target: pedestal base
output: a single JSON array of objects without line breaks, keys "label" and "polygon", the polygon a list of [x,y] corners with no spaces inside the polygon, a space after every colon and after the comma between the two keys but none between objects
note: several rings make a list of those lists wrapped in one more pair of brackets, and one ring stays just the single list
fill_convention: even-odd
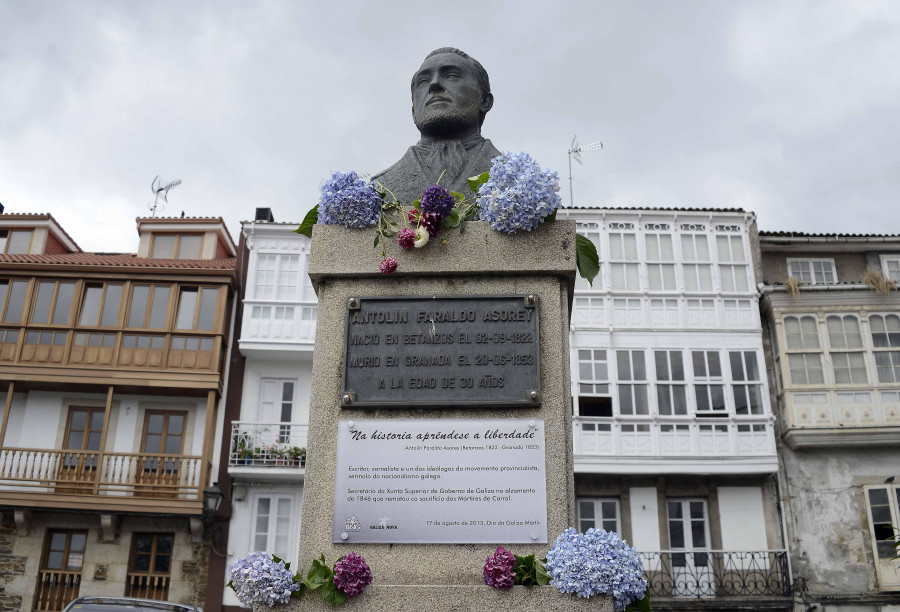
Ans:
[{"label": "pedestal base", "polygon": [[611,597],[580,598],[576,596],[563,594],[553,586],[531,587],[515,587],[505,592],[488,586],[408,585],[372,585],[367,586],[363,594],[348,601],[339,608],[334,608],[317,593],[306,592],[301,599],[271,608],[261,605],[254,605],[254,612],[333,612],[337,610],[350,612],[358,610],[400,612],[464,612],[486,610],[493,612],[578,612],[582,611],[603,612],[614,612],[614,606]]}]

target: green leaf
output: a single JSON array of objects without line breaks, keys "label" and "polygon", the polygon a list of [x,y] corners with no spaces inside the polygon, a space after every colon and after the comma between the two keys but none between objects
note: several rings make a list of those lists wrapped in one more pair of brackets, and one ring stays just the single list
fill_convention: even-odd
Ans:
[{"label": "green leaf", "polygon": [[442,227],[448,228],[452,228],[458,226],[460,222],[460,217],[458,209],[455,206],[450,212],[444,219],[442,223]]},{"label": "green leaf", "polygon": [[348,599],[347,595],[336,587],[333,580],[329,580],[323,587],[321,592],[326,601],[328,601],[333,606],[338,606],[344,603]]},{"label": "green leaf", "polygon": [[449,193],[453,196],[456,203],[458,204],[463,201],[465,200],[465,196],[463,194],[456,192],[450,191]]},{"label": "green leaf", "polygon": [[633,601],[625,608],[625,612],[652,612],[651,605],[651,599],[649,586],[648,586],[642,598],[638,600]]},{"label": "green leaf", "polygon": [[544,221],[551,222],[556,221],[558,209],[555,209],[554,211],[545,217],[544,216]]},{"label": "green leaf", "polygon": [[468,184],[473,193],[477,193],[480,186],[488,181],[490,177],[489,171],[486,171],[476,176],[467,179]]},{"label": "green leaf", "polygon": [[544,586],[550,583],[551,579],[545,568],[546,558],[536,563],[535,570],[536,581],[539,586]]},{"label": "green leaf", "polygon": [[312,227],[316,224],[318,215],[318,205],[316,205],[307,213],[299,227],[295,231],[295,233],[311,238],[312,231]]},{"label": "green leaf", "polygon": [[233,581],[229,580],[229,581],[225,586],[228,588],[232,588],[230,589],[235,590],[233,583]]},{"label": "green leaf", "polygon": [[315,590],[321,587],[333,579],[333,570],[325,563],[324,554],[318,559],[314,559],[307,574],[307,579],[300,582],[311,590]]},{"label": "green leaf", "polygon": [[536,584],[535,563],[535,554],[525,556],[514,555],[515,562],[513,570],[515,574],[515,584],[526,586],[532,586]]},{"label": "green leaf", "polygon": [[588,238],[576,233],[576,262],[579,275],[587,280],[592,286],[592,282],[599,272],[599,257],[595,246]]},{"label": "green leaf", "polygon": [[373,245],[373,248],[377,247],[379,243],[380,239],[380,234],[378,233],[376,233]]}]

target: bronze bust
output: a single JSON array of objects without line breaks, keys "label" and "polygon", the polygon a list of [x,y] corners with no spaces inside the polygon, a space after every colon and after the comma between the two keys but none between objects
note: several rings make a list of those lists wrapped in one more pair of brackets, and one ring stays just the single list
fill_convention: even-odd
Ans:
[{"label": "bronze bust", "polygon": [[452,191],[471,195],[466,179],[490,169],[491,159],[501,154],[490,141],[481,137],[481,126],[487,113],[493,104],[488,75],[480,63],[458,49],[446,47],[431,52],[413,77],[411,85],[413,121],[421,134],[420,142],[409,148],[400,161],[372,177],[389,189],[402,203],[409,203],[419,198],[425,189],[440,180],[440,185]]}]

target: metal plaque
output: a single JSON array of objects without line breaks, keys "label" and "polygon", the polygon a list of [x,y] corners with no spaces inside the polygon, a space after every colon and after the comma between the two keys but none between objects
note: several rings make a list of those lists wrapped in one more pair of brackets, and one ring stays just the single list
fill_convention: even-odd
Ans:
[{"label": "metal plaque", "polygon": [[533,295],[506,296],[356,297],[348,298],[345,346],[343,388],[340,404],[345,407],[533,407],[541,404],[540,375],[539,314],[537,297]]},{"label": "metal plaque", "polygon": [[332,541],[339,543],[547,543],[547,521],[544,421],[539,419],[380,419],[338,422],[337,455]]}]

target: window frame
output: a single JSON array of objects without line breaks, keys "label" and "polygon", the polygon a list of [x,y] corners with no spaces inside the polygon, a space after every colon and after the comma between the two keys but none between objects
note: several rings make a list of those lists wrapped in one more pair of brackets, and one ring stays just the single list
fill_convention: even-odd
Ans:
[{"label": "window frame", "polygon": [[[74,280],[48,279],[36,279],[34,292],[31,300],[29,321],[31,325],[46,326],[53,326],[70,327],[73,308],[76,304],[75,298],[78,287],[78,283]],[[41,285],[53,284],[53,288],[50,297],[49,307],[47,311],[47,318],[45,322],[39,322],[34,320],[35,310],[37,308],[41,290]],[[64,321],[60,322],[55,321],[59,307],[60,292],[62,285],[72,285],[71,294],[69,298],[67,310]]]},{"label": "window frame", "polygon": [[[0,247],[0,254],[27,254],[31,253],[31,248],[34,242],[35,233],[33,229],[27,229],[5,228],[0,233],[6,232],[5,239]],[[18,250],[11,252],[8,250],[13,243],[13,234],[27,234],[29,235],[25,250]]]},{"label": "window frame", "polygon": [[[839,281],[836,269],[835,260],[832,258],[787,258],[786,260],[789,277],[795,278],[802,283],[810,285],[822,285],[837,284]],[[828,264],[831,268],[832,282],[824,280],[826,273],[823,268],[823,280],[819,281],[816,278],[815,264]],[[805,264],[809,265],[809,281],[800,277],[802,276],[794,273],[793,264]]]},{"label": "window frame", "polygon": [[[124,320],[124,329],[159,330],[166,330],[170,328],[169,321],[171,317],[173,287],[174,289],[176,285],[161,283],[152,283],[136,282],[131,284],[128,294],[127,311]],[[148,326],[153,316],[153,306],[155,302],[157,290],[164,289],[168,291],[163,319],[163,323],[161,327],[150,327]],[[135,304],[136,291],[145,286],[148,290],[146,301],[143,307],[145,308],[143,321],[141,326],[131,326],[131,320]]]},{"label": "window frame", "polygon": [[[85,328],[99,328],[106,329],[119,328],[121,325],[123,299],[127,292],[125,290],[126,282],[111,282],[102,281],[98,282],[87,282],[83,283],[77,311],[76,323],[76,327]],[[107,306],[107,300],[109,288],[113,286],[119,287],[119,296],[115,319],[115,322],[109,325],[103,325],[103,316]],[[101,292],[94,323],[84,323],[83,321],[85,314],[85,303],[87,299],[89,290],[100,286]]]},{"label": "window frame", "polygon": [[[181,333],[188,332],[215,332],[219,326],[219,310],[218,306],[220,298],[220,292],[219,287],[206,285],[180,285],[177,291],[177,301],[175,306],[174,319],[172,323],[172,329],[177,332]],[[195,291],[197,295],[190,327],[180,327],[180,321],[182,314],[182,305],[185,292]],[[215,297],[213,306],[211,326],[208,328],[200,329],[198,326],[204,303],[204,297],[210,290]]]},{"label": "window frame", "polygon": [[[161,232],[152,234],[150,249],[148,258],[153,259],[188,260],[200,260],[202,257],[204,244],[207,236],[203,233],[165,233]],[[181,251],[182,238],[199,238],[200,242],[197,257],[183,257]],[[157,239],[162,237],[174,237],[174,243],[172,249],[172,257],[164,257],[156,255]]]},{"label": "window frame", "polygon": [[[175,534],[171,532],[133,532],[129,553],[125,589],[125,597],[145,597],[156,600],[167,600],[172,578],[172,570],[175,554]],[[152,538],[151,550],[149,554],[149,570],[144,571],[136,569],[136,564],[138,553],[137,547],[139,538],[148,536]],[[161,554],[169,557],[168,569],[166,573],[156,571],[156,563],[160,555],[158,551],[160,538],[171,538],[170,552]],[[151,578],[167,577],[164,589],[149,585]],[[142,586],[135,588],[134,577],[142,577],[146,579]],[[151,598],[150,589],[156,591]]]},{"label": "window frame", "polygon": [[279,538],[277,530],[277,506],[279,500],[288,500],[290,504],[290,511],[288,515],[288,524],[286,549],[283,555],[277,555],[287,561],[292,561],[296,553],[296,534],[300,531],[295,528],[298,516],[299,506],[296,494],[288,491],[270,490],[256,490],[251,497],[251,514],[248,544],[248,552],[257,552],[256,540],[260,533],[257,529],[259,514],[259,500],[264,499],[270,499],[270,511],[268,515],[268,529],[266,535],[266,547],[258,550],[262,552],[276,552],[276,547],[271,544]]},{"label": "window frame", "polygon": [[[883,275],[896,283],[900,283],[900,254],[882,254],[879,258]],[[897,265],[896,276],[891,275],[890,264],[892,263]]]},{"label": "window frame", "polygon": [[[609,250],[610,282],[610,292],[639,292],[642,288],[640,269],[640,258],[638,242],[638,232],[632,229],[617,228],[607,233],[607,245]],[[622,269],[623,287],[616,287],[615,271]],[[626,242],[626,236],[634,241],[634,258],[629,259],[629,248]],[[613,253],[613,247],[616,240],[620,240],[619,244],[621,253]],[[634,286],[628,281],[633,269]]]},{"label": "window frame", "polygon": [[[615,527],[614,532],[621,535],[622,524],[621,507],[621,503],[619,497],[578,497],[576,505],[577,516],[576,519],[578,532],[584,533],[587,529],[583,524],[584,521],[593,521],[593,528],[601,528],[607,531],[606,524],[611,521],[615,521]],[[603,514],[603,504],[614,503],[615,519],[607,519]],[[582,516],[582,504],[592,503],[594,507],[594,518],[586,518]],[[600,525],[597,525],[598,521],[598,509],[600,510],[599,515],[599,521]]]}]

